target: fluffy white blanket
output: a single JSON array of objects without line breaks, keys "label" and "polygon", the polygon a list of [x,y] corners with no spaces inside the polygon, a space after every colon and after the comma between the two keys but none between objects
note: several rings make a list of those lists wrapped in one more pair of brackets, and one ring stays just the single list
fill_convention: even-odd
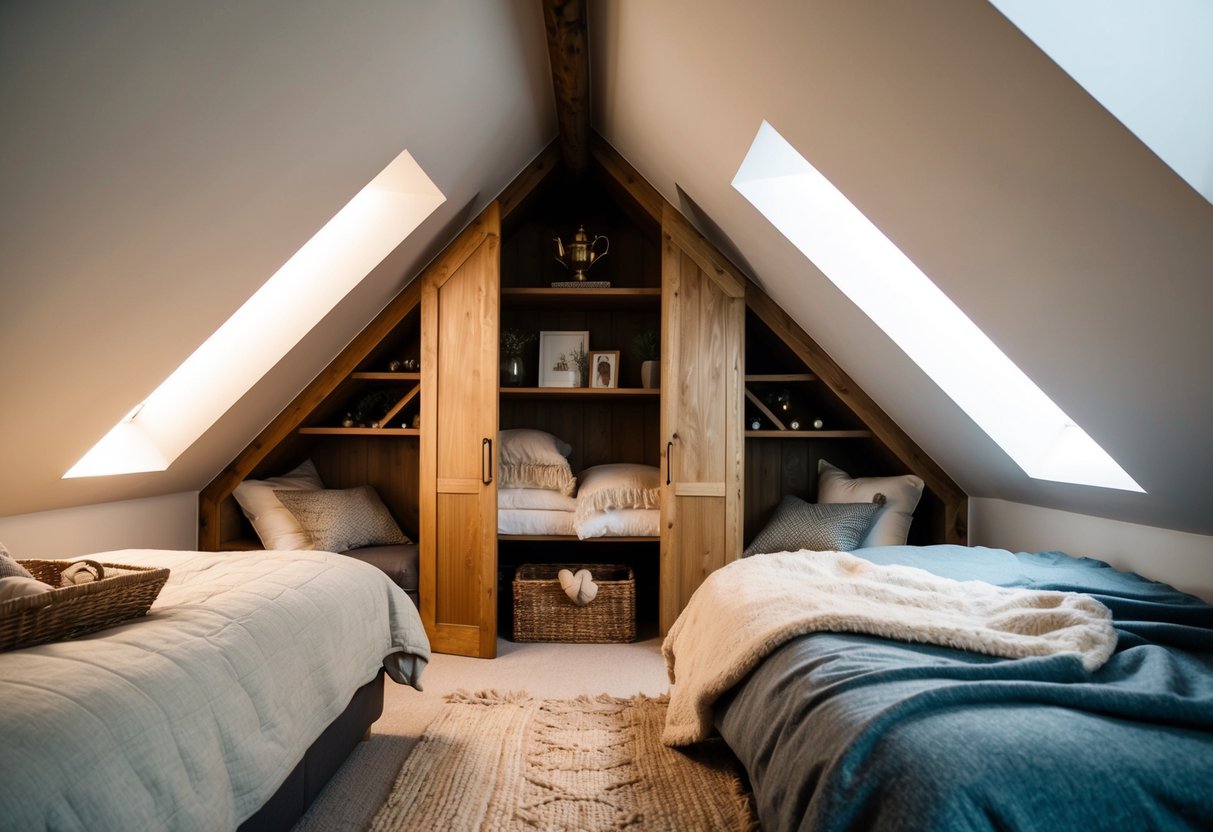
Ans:
[{"label": "fluffy white blanket", "polygon": [[1086,670],[1097,670],[1114,651],[1117,639],[1109,610],[1091,597],[1076,593],[1005,588],[978,581],[956,582],[913,567],[877,565],[844,552],[762,554],[734,562],[711,574],[695,593],[667,635],[662,648],[672,689],[662,742],[674,746],[700,741],[712,735],[714,702],[777,647],[795,636],[820,631],[870,634],[898,640],[933,644],[1009,658],[1077,652]]}]

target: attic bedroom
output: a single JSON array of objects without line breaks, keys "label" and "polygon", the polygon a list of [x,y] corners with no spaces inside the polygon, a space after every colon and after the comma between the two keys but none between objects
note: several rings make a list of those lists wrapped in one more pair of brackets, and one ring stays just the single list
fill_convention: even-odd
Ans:
[{"label": "attic bedroom", "polygon": [[0,827],[61,829],[1196,829],[1213,827],[1213,463],[1209,267],[1213,259],[1212,13],[1197,5],[950,0],[929,4],[568,1],[145,3],[0,5],[3,199],[0,450]]}]

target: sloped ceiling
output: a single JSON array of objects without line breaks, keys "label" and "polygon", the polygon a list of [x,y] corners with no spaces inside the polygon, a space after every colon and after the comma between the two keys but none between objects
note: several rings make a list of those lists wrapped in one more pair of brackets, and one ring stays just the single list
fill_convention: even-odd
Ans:
[{"label": "sloped ceiling", "polygon": [[[1213,412],[1213,330],[1206,323],[1213,298],[1213,209],[986,3],[968,0],[929,3],[665,0],[589,3],[594,127],[669,199],[701,224],[968,493],[1213,534],[1213,446],[1206,423]],[[553,137],[555,120],[539,2],[375,2],[123,3],[10,3],[0,6],[0,164],[5,222],[0,225],[0,461],[0,515],[200,488],[239,451],[458,229]],[[1032,481],[729,185],[762,119],[768,120],[857,204],[1149,492],[1139,495]],[[351,196],[403,148],[409,149],[449,201],[166,473],[62,482],[60,474],[156,385]]]}]

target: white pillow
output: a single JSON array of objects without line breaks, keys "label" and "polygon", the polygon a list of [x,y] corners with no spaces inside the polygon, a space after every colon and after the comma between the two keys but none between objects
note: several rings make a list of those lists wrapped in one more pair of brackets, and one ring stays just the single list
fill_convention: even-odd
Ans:
[{"label": "white pillow", "polygon": [[535,488],[499,488],[498,493],[498,508],[505,510],[513,509],[559,511],[575,511],[577,507],[577,499],[551,490]]},{"label": "white pillow", "polygon": [[534,488],[551,490],[571,496],[576,489],[576,483],[566,458],[572,450],[571,446],[551,434],[542,431],[529,429],[510,429],[499,432],[499,487],[504,488]]},{"label": "white pillow", "polygon": [[599,537],[657,537],[660,533],[660,509],[620,509],[592,514],[583,521],[575,522],[575,530],[579,539],[587,539]]},{"label": "white pillow", "polygon": [[585,520],[592,514],[617,509],[654,509],[660,506],[660,480],[659,469],[654,466],[626,463],[617,463],[595,466],[582,471],[578,477],[579,485],[577,495],[577,522]]},{"label": "white pillow", "polygon": [[915,475],[905,475],[884,477],[852,478],[842,470],[821,459],[818,466],[818,503],[871,503],[877,493],[885,495],[886,501],[877,513],[867,534],[860,543],[859,547],[901,545],[906,544],[913,513],[920,499],[924,485],[923,480]]},{"label": "white pillow", "polygon": [[504,509],[497,512],[498,534],[546,536],[571,535],[575,534],[571,512],[565,511],[522,509]]},{"label": "white pillow", "polygon": [[285,475],[264,480],[244,480],[232,493],[266,549],[291,550],[305,550],[313,548],[311,538],[302,528],[292,513],[286,509],[274,494],[274,490],[322,490],[324,486],[313,462],[309,459]]}]

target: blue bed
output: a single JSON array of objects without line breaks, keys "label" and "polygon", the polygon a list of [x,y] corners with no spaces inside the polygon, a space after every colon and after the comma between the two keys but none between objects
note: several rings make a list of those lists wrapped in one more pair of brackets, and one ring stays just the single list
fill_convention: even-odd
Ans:
[{"label": "blue bed", "polygon": [[1116,652],[1098,672],[1086,673],[1072,655],[1010,660],[944,648],[857,635],[820,633],[794,638],[771,654],[717,705],[715,725],[748,771],[764,832],[784,830],[1046,830],[1213,829],[1213,607],[1168,586],[1113,569],[1102,562],[1054,553],[1026,554],[973,547],[870,547],[854,554],[879,564],[905,564],[956,580],[981,580],[1004,586],[1086,592],[1111,609],[1118,638]]}]

